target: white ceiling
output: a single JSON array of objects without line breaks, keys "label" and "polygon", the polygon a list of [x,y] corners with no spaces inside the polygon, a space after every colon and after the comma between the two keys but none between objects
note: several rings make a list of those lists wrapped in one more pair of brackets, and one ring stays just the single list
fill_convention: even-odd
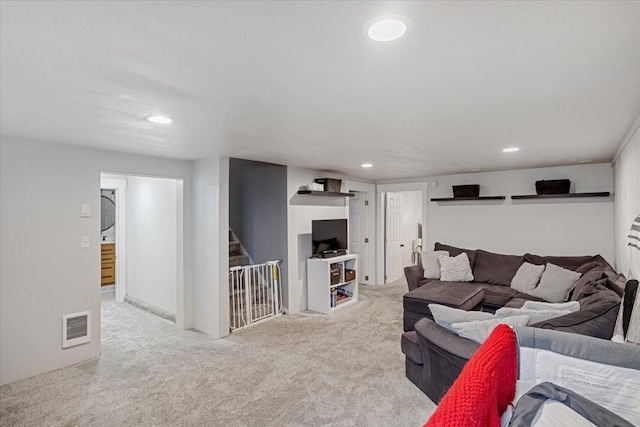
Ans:
[{"label": "white ceiling", "polygon": [[[640,2],[177,2],[1,2],[1,134],[184,159],[196,159],[216,154],[326,170],[375,179],[467,172],[473,169],[496,170],[578,163],[582,160],[609,161],[640,109]],[[413,20],[413,31],[397,41],[381,43],[364,38],[362,28],[368,20],[387,13],[401,14]],[[163,113],[175,119],[172,125],[154,125],[143,120],[152,113]],[[515,155],[500,152],[506,145],[522,148]],[[373,162],[373,169],[360,169],[362,162]]]}]

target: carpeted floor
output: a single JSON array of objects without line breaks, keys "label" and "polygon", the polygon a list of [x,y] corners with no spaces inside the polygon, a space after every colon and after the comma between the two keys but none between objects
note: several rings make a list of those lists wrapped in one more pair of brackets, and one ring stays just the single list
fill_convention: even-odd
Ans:
[{"label": "carpeted floor", "polygon": [[176,426],[422,426],[436,406],[404,376],[404,358],[400,350],[402,295],[407,291],[404,280],[387,285],[360,288],[360,303],[328,316],[308,312],[278,318],[234,333],[225,339],[213,340],[198,332],[178,330],[172,323],[124,303],[120,304],[107,300],[103,302],[103,341],[101,357],[97,360],[49,373],[0,388],[0,425],[7,426],[112,426],[172,425]]}]

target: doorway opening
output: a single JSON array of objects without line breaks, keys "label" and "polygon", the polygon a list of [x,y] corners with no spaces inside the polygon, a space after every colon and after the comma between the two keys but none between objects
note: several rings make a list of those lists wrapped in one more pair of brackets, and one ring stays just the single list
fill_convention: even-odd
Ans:
[{"label": "doorway opening", "polygon": [[399,192],[387,192],[382,195],[384,202],[384,269],[385,283],[394,282],[402,277],[404,267],[418,264],[420,260],[420,253],[422,249],[424,196],[423,191],[401,191]]},{"label": "doorway opening", "polygon": [[183,278],[182,255],[183,227],[183,184],[181,180],[138,176],[101,173],[101,297],[103,312],[114,304],[125,303],[181,325],[184,315],[182,306]]}]

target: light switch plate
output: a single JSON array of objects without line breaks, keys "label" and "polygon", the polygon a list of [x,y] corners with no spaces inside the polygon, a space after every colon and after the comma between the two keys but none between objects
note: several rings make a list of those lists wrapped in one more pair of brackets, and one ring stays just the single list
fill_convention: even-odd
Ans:
[{"label": "light switch plate", "polygon": [[81,207],[81,216],[82,218],[86,218],[90,217],[90,205],[88,204],[83,204]]},{"label": "light switch plate", "polygon": [[81,236],[81,246],[82,248],[86,248],[90,247],[90,236]]}]

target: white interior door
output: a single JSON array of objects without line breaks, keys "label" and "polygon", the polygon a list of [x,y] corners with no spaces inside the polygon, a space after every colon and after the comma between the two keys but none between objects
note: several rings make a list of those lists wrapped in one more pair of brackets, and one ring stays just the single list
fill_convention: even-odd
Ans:
[{"label": "white interior door", "polygon": [[350,241],[349,248],[351,254],[358,254],[358,278],[360,283],[369,283],[369,279],[368,250],[370,245],[367,235],[367,227],[368,221],[365,197],[365,193],[359,192],[354,192],[355,196],[349,199],[350,233]]},{"label": "white interior door", "polygon": [[401,246],[402,242],[401,229],[401,212],[402,198],[400,194],[388,192],[386,196],[386,203],[385,242],[385,283],[391,282],[398,279],[402,276],[402,257]]}]

